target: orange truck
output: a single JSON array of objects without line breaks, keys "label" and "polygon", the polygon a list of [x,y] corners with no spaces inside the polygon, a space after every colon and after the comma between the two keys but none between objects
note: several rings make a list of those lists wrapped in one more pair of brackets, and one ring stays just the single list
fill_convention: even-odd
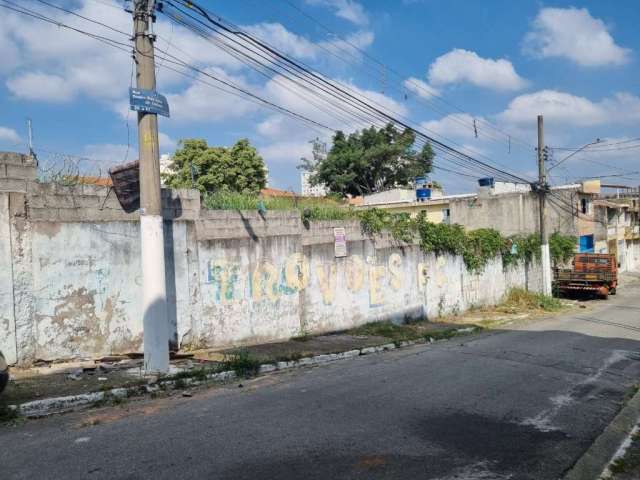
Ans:
[{"label": "orange truck", "polygon": [[574,256],[572,269],[564,269],[556,268],[554,271],[554,291],[562,294],[575,293],[581,292],[591,294],[606,299],[609,294],[615,295],[617,287],[617,269],[616,256],[612,254],[579,253]]}]

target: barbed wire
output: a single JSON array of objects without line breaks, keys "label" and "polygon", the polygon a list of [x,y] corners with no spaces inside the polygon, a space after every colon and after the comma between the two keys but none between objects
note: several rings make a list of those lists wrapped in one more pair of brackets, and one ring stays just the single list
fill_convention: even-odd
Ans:
[{"label": "barbed wire", "polygon": [[103,160],[42,149],[38,149],[38,168],[37,177],[39,181],[47,183],[54,183],[69,186],[81,184],[87,184],[110,185],[108,169],[115,164],[113,161]]}]

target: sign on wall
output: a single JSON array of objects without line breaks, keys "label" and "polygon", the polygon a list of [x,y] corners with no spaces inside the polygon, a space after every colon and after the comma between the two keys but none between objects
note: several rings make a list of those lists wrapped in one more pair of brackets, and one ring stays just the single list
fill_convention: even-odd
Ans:
[{"label": "sign on wall", "polygon": [[169,107],[167,98],[153,90],[133,88],[130,88],[130,106],[131,110],[149,113],[153,113],[169,117]]},{"label": "sign on wall", "polygon": [[341,228],[334,228],[334,247],[335,257],[347,257],[346,233],[345,228],[339,227]]}]

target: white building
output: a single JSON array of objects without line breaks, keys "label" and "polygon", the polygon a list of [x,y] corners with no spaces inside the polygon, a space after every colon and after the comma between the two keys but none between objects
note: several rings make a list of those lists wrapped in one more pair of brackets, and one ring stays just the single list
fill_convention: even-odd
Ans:
[{"label": "white building", "polygon": [[327,195],[328,191],[325,185],[318,185],[312,186],[310,182],[310,178],[313,172],[306,171],[301,173],[301,196],[323,197]]}]

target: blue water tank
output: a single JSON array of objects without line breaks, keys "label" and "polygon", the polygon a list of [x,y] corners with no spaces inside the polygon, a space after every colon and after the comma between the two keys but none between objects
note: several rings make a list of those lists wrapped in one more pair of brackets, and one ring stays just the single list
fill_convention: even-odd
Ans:
[{"label": "blue water tank", "polygon": [[480,187],[493,187],[495,182],[494,178],[492,177],[484,177],[486,178],[482,178],[478,179],[478,183]]}]

